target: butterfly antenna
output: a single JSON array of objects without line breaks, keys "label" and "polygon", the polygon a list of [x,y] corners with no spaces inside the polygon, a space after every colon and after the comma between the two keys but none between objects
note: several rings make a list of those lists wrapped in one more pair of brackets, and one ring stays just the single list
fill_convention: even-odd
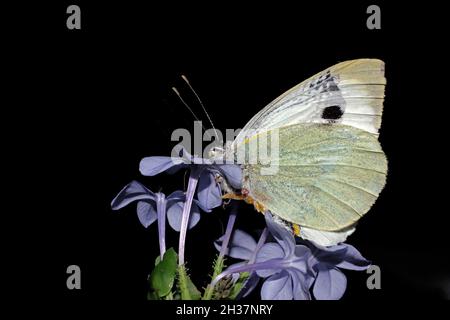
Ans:
[{"label": "butterfly antenna", "polygon": [[185,75],[181,75],[181,77],[186,83],[195,96],[197,100],[202,108],[207,117],[207,118],[213,129],[217,140],[219,139],[219,137],[216,129],[202,101],[199,96],[194,89]]},{"label": "butterfly antenna", "polygon": [[190,112],[197,121],[201,121],[199,119],[193,111],[185,101],[182,97],[178,90],[174,87],[172,87],[172,89],[178,97],[180,100],[184,105]]},{"label": "butterfly antenna", "polygon": [[[190,107],[182,97],[178,90],[174,87],[172,87],[172,89],[187,109],[188,109],[195,119],[201,123],[201,121],[196,115]],[[202,125],[202,129],[206,131],[205,126],[204,128],[203,123]]]}]

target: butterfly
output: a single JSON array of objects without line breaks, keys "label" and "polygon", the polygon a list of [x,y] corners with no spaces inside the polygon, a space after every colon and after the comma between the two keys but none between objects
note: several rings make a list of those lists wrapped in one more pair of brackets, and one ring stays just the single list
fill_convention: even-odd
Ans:
[{"label": "butterfly", "polygon": [[[384,62],[377,59],[358,59],[339,63],[309,78],[286,92],[271,102],[250,120],[220,156],[234,157],[241,152],[247,156],[246,161],[242,163],[242,189],[226,194],[224,198],[241,199],[254,205],[259,212],[269,211],[280,220],[300,227],[300,231],[308,239],[308,232],[320,244],[327,245],[341,241],[352,232],[357,221],[368,212],[385,186],[387,173],[387,160],[378,140],[378,133],[381,123],[386,80],[384,74]],[[277,167],[276,173],[267,175],[260,172],[265,166],[256,159],[252,159],[250,143],[262,135],[276,133],[279,152],[270,159]]]}]

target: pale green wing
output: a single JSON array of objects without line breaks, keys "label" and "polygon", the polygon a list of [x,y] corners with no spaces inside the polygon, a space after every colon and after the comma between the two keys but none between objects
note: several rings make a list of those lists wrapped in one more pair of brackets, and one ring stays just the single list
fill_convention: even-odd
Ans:
[{"label": "pale green wing", "polygon": [[290,222],[315,229],[331,231],[339,230],[353,224],[370,209],[384,186],[387,172],[387,161],[375,134],[350,126],[338,124],[297,124],[278,129],[279,137],[279,156],[275,158],[271,156],[271,167],[278,166],[275,175],[261,175],[261,169],[268,167],[257,162],[247,150],[250,141],[258,138],[257,136],[239,145],[237,149],[246,150],[247,157],[243,170],[244,176],[243,187],[250,191],[249,195],[273,213]]}]

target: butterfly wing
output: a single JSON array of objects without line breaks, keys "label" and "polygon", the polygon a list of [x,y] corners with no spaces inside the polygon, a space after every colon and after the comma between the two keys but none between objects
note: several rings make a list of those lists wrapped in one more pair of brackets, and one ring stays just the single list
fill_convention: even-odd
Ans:
[{"label": "butterfly wing", "polygon": [[251,197],[273,213],[287,221],[315,229],[330,231],[340,230],[353,224],[368,211],[377,198],[385,183],[387,168],[387,161],[375,134],[346,125],[336,124],[312,124],[297,124],[277,129],[279,140],[279,154],[276,158],[272,156],[270,165],[278,167],[274,175],[261,175],[261,169],[266,167],[254,158],[255,154],[248,151],[248,139],[239,147],[245,150],[248,162],[244,167],[243,187],[249,190]]},{"label": "butterfly wing", "polygon": [[339,123],[349,125],[376,134],[381,124],[381,118],[386,80],[384,76],[384,62],[377,59],[358,59],[337,64],[315,75],[289,90],[277,98],[253,117],[241,131],[234,141],[233,146],[241,144],[245,139],[263,131],[299,123]]}]

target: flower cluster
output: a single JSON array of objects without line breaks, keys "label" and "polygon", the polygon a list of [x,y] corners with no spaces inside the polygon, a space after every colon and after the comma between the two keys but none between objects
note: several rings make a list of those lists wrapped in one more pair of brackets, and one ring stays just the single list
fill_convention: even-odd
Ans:
[{"label": "flower cluster", "polygon": [[[255,288],[258,281],[263,281],[261,292],[261,299],[302,300],[311,299],[311,288],[315,299],[332,300],[341,299],[346,289],[346,276],[338,269],[359,270],[365,270],[370,266],[370,262],[363,257],[353,246],[344,243],[328,247],[324,247],[309,241],[295,240],[291,231],[274,221],[269,211],[265,215],[267,228],[275,241],[265,243],[261,246],[261,241],[257,243],[251,236],[240,230],[236,230],[230,243],[229,256],[236,259],[244,260],[246,262],[233,264],[217,278],[216,282],[227,275],[239,272],[250,272],[249,284],[244,287],[245,295]],[[219,238],[215,246],[221,242]]]},{"label": "flower cluster", "polygon": [[[196,226],[200,219],[202,211],[209,212],[222,204],[222,188],[219,182],[222,178],[235,190],[241,189],[242,171],[239,166],[231,164],[218,164],[209,159],[199,158],[191,155],[184,149],[180,149],[179,157],[148,157],[141,160],[140,171],[144,176],[153,176],[163,172],[173,173],[183,169],[189,170],[189,181],[186,191],[176,191],[167,196],[160,192],[154,193],[139,182],[133,181],[123,188],[113,200],[111,206],[113,210],[118,210],[133,202],[137,202],[137,216],[142,225],[147,228],[156,221],[158,225],[160,255],[149,277],[150,288],[149,299],[205,299],[224,298],[235,299],[244,298],[261,285],[261,299],[297,300],[320,299],[340,299],[346,290],[347,280],[341,269],[356,270],[366,270],[370,264],[353,246],[343,243],[348,235],[354,231],[354,227],[338,232],[325,232],[301,227],[302,239],[295,237],[291,230],[275,219],[270,211],[265,212],[266,227],[257,241],[245,232],[234,228],[234,223],[237,216],[237,201],[231,200],[228,224],[224,235],[214,243],[220,253],[213,265],[213,275],[210,283],[202,296],[190,279],[185,268],[184,250],[187,230]],[[166,219],[172,229],[180,233],[179,239],[178,254],[172,249],[167,250],[165,241]],[[241,260],[225,269],[225,257]],[[176,278],[179,282],[177,287],[173,284]]]}]

